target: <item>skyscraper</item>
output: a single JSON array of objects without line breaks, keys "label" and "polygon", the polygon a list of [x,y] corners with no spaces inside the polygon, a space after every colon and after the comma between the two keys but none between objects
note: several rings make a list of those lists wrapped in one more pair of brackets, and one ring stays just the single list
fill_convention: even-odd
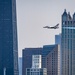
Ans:
[{"label": "skyscraper", "polygon": [[60,45],[56,44],[54,45],[45,45],[43,46],[42,55],[42,67],[47,69],[47,75],[60,75]]},{"label": "skyscraper", "polygon": [[62,75],[75,75],[75,13],[74,13],[72,18],[69,11],[69,13],[66,12],[66,9],[62,15],[62,38],[61,42],[62,56]]},{"label": "skyscraper", "polygon": [[47,75],[60,75],[60,45],[55,45],[55,47],[50,51],[46,57],[46,65],[47,71]]},{"label": "skyscraper", "polygon": [[46,58],[49,53],[55,48],[55,45],[45,45],[43,46],[42,55],[42,68],[46,68]]},{"label": "skyscraper", "polygon": [[18,75],[18,53],[17,38],[17,31],[16,16],[16,0],[0,0],[0,75]]},{"label": "skyscraper", "polygon": [[60,54],[59,52],[60,56],[60,73],[61,75],[61,70],[62,66],[61,65],[62,61],[61,57],[62,59],[61,55],[62,57],[61,53],[61,33],[57,35],[55,35],[55,44],[56,44],[60,45]]}]

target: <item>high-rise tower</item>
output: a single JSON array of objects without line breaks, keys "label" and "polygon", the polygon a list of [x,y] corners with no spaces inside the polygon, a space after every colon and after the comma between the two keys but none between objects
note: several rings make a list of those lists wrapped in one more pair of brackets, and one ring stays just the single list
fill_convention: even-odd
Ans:
[{"label": "high-rise tower", "polygon": [[62,56],[62,75],[75,75],[75,12],[73,15],[73,19],[70,14],[71,13],[67,13],[66,11],[66,9],[62,15],[62,37],[61,42]]},{"label": "high-rise tower", "polygon": [[0,75],[18,75],[18,53],[17,38],[17,31],[16,16],[16,0],[0,0]]},{"label": "high-rise tower", "polygon": [[56,44],[54,45],[45,45],[43,46],[42,55],[42,67],[47,69],[47,75],[60,75],[60,45]]}]

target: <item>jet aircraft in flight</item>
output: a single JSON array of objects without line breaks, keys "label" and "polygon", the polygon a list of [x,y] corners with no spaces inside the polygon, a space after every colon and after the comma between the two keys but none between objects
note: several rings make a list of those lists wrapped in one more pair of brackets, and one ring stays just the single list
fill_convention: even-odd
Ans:
[{"label": "jet aircraft in flight", "polygon": [[58,29],[59,27],[58,28],[59,24],[58,22],[58,24],[52,27],[46,26],[42,28],[53,29]]}]

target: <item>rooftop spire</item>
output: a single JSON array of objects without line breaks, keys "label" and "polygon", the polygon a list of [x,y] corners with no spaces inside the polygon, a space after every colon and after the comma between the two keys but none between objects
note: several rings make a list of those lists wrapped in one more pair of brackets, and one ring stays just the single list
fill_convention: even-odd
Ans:
[{"label": "rooftop spire", "polygon": [[64,12],[66,12],[66,9],[64,9]]},{"label": "rooftop spire", "polygon": [[75,11],[74,14],[72,15],[75,15]]},{"label": "rooftop spire", "polygon": [[68,12],[68,15],[70,15],[70,12]]},{"label": "rooftop spire", "polygon": [[73,20],[75,20],[75,11],[73,15]]},{"label": "rooftop spire", "polygon": [[70,14],[70,12],[68,12],[68,19],[71,20],[72,20],[72,18]]},{"label": "rooftop spire", "polygon": [[63,16],[67,16],[67,13],[65,8],[64,11]]}]

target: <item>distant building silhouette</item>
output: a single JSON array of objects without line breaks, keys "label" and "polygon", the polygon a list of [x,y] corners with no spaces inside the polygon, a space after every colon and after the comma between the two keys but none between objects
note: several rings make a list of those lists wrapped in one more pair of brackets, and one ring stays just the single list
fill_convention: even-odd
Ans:
[{"label": "distant building silhouette", "polygon": [[57,34],[59,35],[55,35],[55,44],[61,44],[61,34]]},{"label": "distant building silhouette", "polygon": [[19,63],[19,75],[22,75],[22,57],[19,57],[19,61],[18,59]]},{"label": "distant building silhouette", "polygon": [[67,13],[66,11],[66,9],[62,15],[62,38],[61,42],[62,56],[62,75],[75,75],[75,12],[73,15],[73,19],[70,14],[71,13]]},{"label": "distant building silhouette", "polygon": [[62,59],[61,58],[62,58],[61,54],[61,33],[56,35],[55,36],[55,44],[56,44],[60,45],[60,75],[61,75],[61,71],[62,65],[61,67],[62,63]]},{"label": "distant building silhouette", "polygon": [[18,75],[18,53],[17,38],[17,27],[16,20],[17,22],[16,17],[16,0],[0,0],[0,75]]},{"label": "distant building silhouette", "polygon": [[22,75],[26,75],[26,68],[31,68],[32,66],[32,55],[42,55],[42,52],[43,48],[27,48],[23,49],[23,50],[22,54],[23,52],[22,57]]}]

